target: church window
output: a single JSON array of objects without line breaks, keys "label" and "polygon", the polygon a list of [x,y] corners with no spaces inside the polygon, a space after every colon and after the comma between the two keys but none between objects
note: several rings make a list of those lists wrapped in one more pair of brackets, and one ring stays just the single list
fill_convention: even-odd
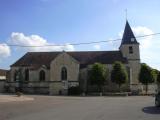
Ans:
[{"label": "church window", "polygon": [[45,71],[43,70],[41,70],[39,74],[39,77],[40,81],[45,81]]},{"label": "church window", "polygon": [[25,81],[29,81],[29,70],[27,68],[25,71]]},{"label": "church window", "polygon": [[61,72],[61,80],[67,80],[67,69],[64,67],[62,67]]},{"label": "church window", "polygon": [[132,54],[133,52],[133,47],[131,46],[129,46],[129,53]]}]

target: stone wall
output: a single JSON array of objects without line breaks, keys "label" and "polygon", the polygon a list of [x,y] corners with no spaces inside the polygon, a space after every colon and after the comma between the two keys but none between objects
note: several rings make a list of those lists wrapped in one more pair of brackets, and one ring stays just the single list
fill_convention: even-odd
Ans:
[{"label": "stone wall", "polygon": [[[139,44],[124,44],[120,46],[120,50],[122,53],[124,58],[125,57],[128,59],[129,65],[131,71],[130,78],[131,78],[130,81],[130,89],[133,91],[138,91],[139,89],[139,82],[138,77],[140,69],[140,57]],[[133,49],[133,53],[129,53],[129,49],[130,45]]]},{"label": "stone wall", "polygon": [[[139,45],[140,44],[123,44],[125,45],[121,45],[120,49],[123,55],[123,57],[125,57],[129,60],[135,59],[134,60],[136,59],[137,60],[141,59],[140,58]],[[132,46],[133,50],[133,52],[131,55],[129,52],[129,46]]]},{"label": "stone wall", "polygon": [[[154,94],[158,91],[158,87],[157,84],[153,83],[154,84],[149,84],[148,87],[148,93],[150,94]],[[144,93],[145,93],[146,86],[145,85],[141,85],[140,88],[143,94]]]},{"label": "stone wall", "polygon": [[87,68],[83,68],[82,70],[81,68],[79,75],[79,79],[80,89],[84,91],[82,92],[86,92],[87,90],[87,82],[88,76],[88,72]]},{"label": "stone wall", "polygon": [[[89,81],[88,83],[87,81],[88,75],[88,71],[91,67],[91,65],[90,65],[86,68],[84,68],[80,70],[80,85],[81,89],[83,89],[85,93],[87,91],[92,92],[96,91],[98,89],[97,86],[93,85],[90,85]],[[107,79],[107,83],[104,87],[104,91],[107,92],[112,92],[117,91],[119,90],[118,85],[115,85],[117,84],[111,82],[111,72],[113,68],[113,65],[112,64],[109,64],[105,65],[109,72],[109,77],[105,79]],[[130,86],[130,69],[128,64],[125,64],[125,66],[129,76],[128,77],[128,82],[126,84],[122,85],[122,90],[127,91],[129,91],[130,87],[129,84]]]},{"label": "stone wall", "polygon": [[[67,94],[65,89],[69,89],[64,87],[69,85],[68,84],[68,83],[73,82],[73,84],[78,84],[79,82],[79,62],[77,61],[69,55],[66,53],[64,52],[58,56],[51,62],[50,69],[50,81],[54,82],[50,84],[50,94],[59,94],[59,92],[64,92],[64,94]],[[67,70],[67,80],[63,81],[61,79],[61,73],[62,67],[65,67]]]},{"label": "stone wall", "polygon": [[[31,69],[31,67],[21,67],[22,76],[22,80],[23,82],[21,84],[22,89],[23,87],[23,91],[24,93],[37,94],[48,94],[49,92],[49,88],[50,74],[50,70],[49,70],[44,66],[39,67],[41,68],[35,69]],[[19,70],[21,68],[17,67],[12,67],[10,71],[10,76],[7,81],[7,83],[9,87],[9,92],[15,92],[15,87],[17,87],[18,83],[18,82],[14,80],[14,78],[15,72]],[[45,81],[40,81],[39,76],[39,74],[42,69],[45,73]],[[27,69],[29,69],[29,81],[25,81],[24,79],[25,73],[23,72]]]},{"label": "stone wall", "polygon": [[[22,84],[18,86],[21,86],[22,90],[22,92],[32,94],[49,94],[49,85],[50,83],[48,81],[44,82],[46,81],[42,82],[37,81],[39,82],[33,82],[29,81],[31,82],[25,82],[21,83]],[[15,93],[16,91],[15,92],[15,88],[19,83],[17,82],[7,82],[6,85],[7,83],[9,87],[8,92]]]},{"label": "stone wall", "polygon": [[12,67],[11,66],[10,75],[9,81],[12,82],[14,81],[14,76],[16,71],[17,71],[21,68],[21,70],[23,77],[22,75],[23,79],[25,75],[24,71],[27,69],[29,69],[29,81],[39,81],[39,74],[41,70],[44,70],[45,72],[45,81],[50,81],[50,70],[45,67],[46,66],[41,66],[41,67],[37,69],[33,69],[30,67]]},{"label": "stone wall", "polygon": [[131,77],[130,86],[131,84],[130,88],[134,91],[138,90],[139,88],[138,89],[139,82],[139,78],[138,80],[140,69],[140,61],[138,60],[132,60],[134,61],[130,60],[129,63],[129,65],[131,69]]},{"label": "stone wall", "polygon": [[[45,92],[46,94],[48,90],[50,93],[51,94],[59,94],[59,91],[64,91],[65,94],[66,90],[66,89],[68,89],[69,85],[75,86],[79,84],[80,81],[80,86],[85,92],[87,88],[88,69],[90,69],[91,65],[88,66],[88,67],[81,69],[79,67],[79,62],[65,52],[61,52],[63,53],[59,55],[51,62],[50,67],[50,69],[48,69],[43,65],[39,68],[38,69],[34,69],[29,67],[21,67],[23,74],[24,74],[25,69],[29,69],[29,79],[28,83],[24,85],[24,91],[29,91],[33,93],[39,88],[39,93],[42,92],[47,91]],[[131,85],[130,88],[134,90],[140,89],[136,87],[139,84],[138,79],[138,75],[140,67],[140,60],[138,59],[139,55],[139,53],[134,53],[136,54],[129,55],[129,63],[125,65],[128,71],[129,75],[129,84]],[[13,82],[13,83],[9,83],[13,92],[14,89],[14,76],[15,71],[19,69],[18,67],[12,67],[11,69],[9,82]],[[62,67],[65,67],[67,70],[67,79],[66,81],[62,81],[61,78],[61,71]],[[46,83],[40,82],[39,78],[39,74],[41,70],[45,71],[45,82],[49,82],[48,83],[46,87]],[[111,81],[109,80],[109,86],[105,88],[109,90],[109,92],[112,88],[114,91],[114,88],[117,89],[117,87],[113,85]],[[112,69],[112,64],[107,64],[106,66],[109,70],[109,79],[110,77]],[[123,46],[123,51],[124,56],[127,56],[128,53],[127,52],[128,46]],[[134,51],[134,52],[138,52],[139,51],[138,47],[133,45]],[[128,89],[128,82],[126,86]],[[133,56],[134,60],[131,59]],[[137,58],[137,60],[134,59]],[[66,88],[65,86],[67,86],[67,88]]]},{"label": "stone wall", "polygon": [[53,81],[61,81],[61,71],[62,67],[66,67],[67,71],[67,80],[70,81],[78,81],[79,75],[79,65],[78,61],[77,61],[66,53],[65,52],[63,53],[58,56],[51,62],[50,71],[50,80]]},{"label": "stone wall", "polygon": [[5,88],[4,88],[6,80],[0,80],[0,93],[3,93],[5,90]]}]

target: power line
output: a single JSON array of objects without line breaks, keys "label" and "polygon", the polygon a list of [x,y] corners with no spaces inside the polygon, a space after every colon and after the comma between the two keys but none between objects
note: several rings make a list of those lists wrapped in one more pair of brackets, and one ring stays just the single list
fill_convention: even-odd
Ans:
[{"label": "power line", "polygon": [[[72,45],[76,46],[81,45],[93,44],[100,43],[109,42],[113,42],[123,40],[120,38],[118,38],[116,39],[109,40],[99,41],[86,42],[78,43],[64,44],[63,45],[59,44],[55,44],[57,45],[53,44],[44,45],[36,46],[23,45],[13,44],[7,44],[8,46],[15,47],[45,47],[58,46],[56,47],[60,46],[63,47],[68,45]],[[151,34],[145,35],[137,36],[134,38],[140,38],[147,37],[151,36],[160,35],[160,33],[153,33],[155,34]],[[6,45],[4,44],[0,44],[2,46]]]}]

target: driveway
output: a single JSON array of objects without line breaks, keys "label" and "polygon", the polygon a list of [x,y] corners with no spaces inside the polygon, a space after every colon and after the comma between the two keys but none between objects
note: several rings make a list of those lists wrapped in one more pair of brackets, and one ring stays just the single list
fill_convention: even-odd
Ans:
[{"label": "driveway", "polygon": [[45,96],[28,96],[26,97],[33,98],[35,99],[31,101],[1,102],[0,103],[0,120],[159,120],[160,118],[160,109],[154,107],[154,97],[144,96],[121,97],[77,97]]}]

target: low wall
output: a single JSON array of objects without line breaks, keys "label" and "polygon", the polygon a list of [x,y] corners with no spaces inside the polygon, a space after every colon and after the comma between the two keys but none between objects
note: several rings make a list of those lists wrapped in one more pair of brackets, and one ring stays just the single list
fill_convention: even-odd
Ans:
[{"label": "low wall", "polygon": [[0,93],[3,93],[5,90],[4,86],[5,84],[5,80],[0,80]]},{"label": "low wall", "polygon": [[[148,87],[148,93],[153,94],[154,94],[158,91],[158,87],[157,84],[149,84]],[[144,85],[141,86],[142,92],[145,92],[146,88],[146,86]]]},{"label": "low wall", "polygon": [[[106,85],[102,87],[102,91],[105,92],[119,92],[119,86],[117,84],[111,83],[113,84]],[[89,85],[87,89],[89,93],[90,92],[97,92],[99,90],[98,86],[94,85]],[[130,88],[128,84],[125,84],[121,86],[120,90],[124,92],[129,92],[130,90]]]},{"label": "low wall", "polygon": [[49,94],[49,82],[31,82],[25,83],[25,82],[18,85],[18,82],[10,82],[6,83],[8,84],[8,91],[7,92],[15,93],[16,91],[16,87],[19,86],[21,87],[23,93],[34,94]]}]

